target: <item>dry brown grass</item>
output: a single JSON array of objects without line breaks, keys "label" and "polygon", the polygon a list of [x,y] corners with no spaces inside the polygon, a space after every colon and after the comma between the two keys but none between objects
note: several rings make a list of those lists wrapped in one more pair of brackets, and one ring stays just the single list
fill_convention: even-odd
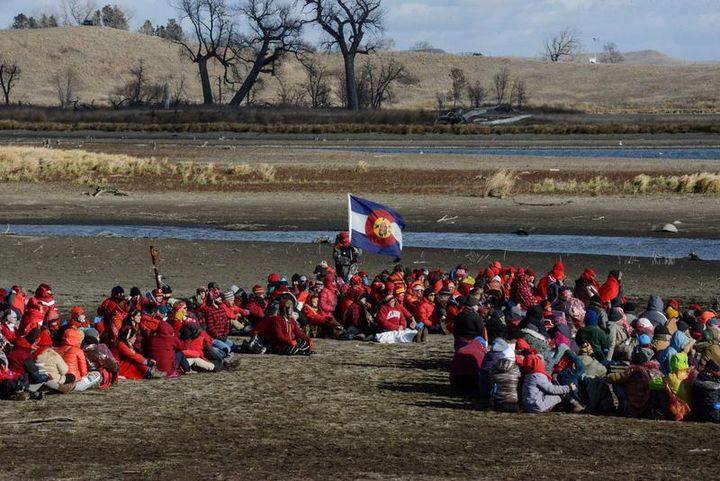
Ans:
[{"label": "dry brown grass", "polygon": [[275,181],[276,167],[266,164],[251,165],[243,164],[228,166],[211,163],[170,162],[166,159],[140,158],[125,155],[96,153],[79,150],[60,150],[44,148],[18,147],[0,147],[0,181],[9,182],[56,182],[98,183],[107,184],[111,179],[149,176],[168,179],[176,177],[184,184],[199,185],[224,185],[248,182],[262,182],[271,183]]},{"label": "dry brown grass", "polygon": [[497,197],[501,198],[510,195],[513,191],[516,182],[518,178],[518,174],[514,171],[510,170],[501,170],[495,172],[485,179],[482,192],[483,197]]},{"label": "dry brown grass", "polygon": [[[603,112],[614,111],[672,112],[716,111],[720,110],[720,64],[634,65],[630,64],[598,65],[571,63],[553,64],[538,60],[515,58],[475,57],[404,52],[382,53],[397,58],[406,65],[411,75],[418,79],[418,84],[397,89],[397,101],[390,108],[417,109],[435,109],[435,93],[450,89],[450,80],[447,74],[452,68],[463,68],[469,80],[479,80],[489,87],[493,76],[501,67],[509,67],[512,77],[521,77],[526,81],[532,104]],[[127,70],[140,59],[144,60],[151,81],[175,81],[185,76],[190,99],[197,102],[201,99],[196,66],[180,57],[176,45],[158,38],[108,28],[76,27],[68,28],[25,30],[6,30],[0,32],[0,52],[17,59],[25,71],[14,98],[25,103],[52,105],[57,103],[52,78],[55,73],[70,68],[78,72],[81,83],[77,93],[83,103],[106,104],[108,92],[127,81]],[[304,76],[301,66],[294,60],[288,60],[281,69],[290,84],[299,84]],[[277,98],[277,83],[270,80],[260,96],[260,102],[274,102]],[[341,58],[336,54],[319,54],[332,70],[341,71]]]}]

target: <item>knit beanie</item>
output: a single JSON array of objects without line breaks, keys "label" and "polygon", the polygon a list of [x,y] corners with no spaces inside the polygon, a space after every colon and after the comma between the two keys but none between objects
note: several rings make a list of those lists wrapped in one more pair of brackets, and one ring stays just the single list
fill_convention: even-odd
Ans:
[{"label": "knit beanie", "polygon": [[669,340],[670,334],[669,329],[664,325],[659,325],[655,328],[654,333],[654,338],[657,339],[666,339],[665,337],[660,337],[663,336],[667,336],[667,340],[668,338]]}]

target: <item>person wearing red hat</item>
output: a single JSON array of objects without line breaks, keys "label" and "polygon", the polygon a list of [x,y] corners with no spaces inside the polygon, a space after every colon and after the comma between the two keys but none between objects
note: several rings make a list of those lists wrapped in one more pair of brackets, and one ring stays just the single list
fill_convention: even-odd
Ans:
[{"label": "person wearing red hat", "polygon": [[28,301],[18,330],[21,335],[24,335],[33,329],[42,327],[48,313],[55,305],[52,289],[48,284],[42,283],[37,288],[33,297]]},{"label": "person wearing red hat", "polygon": [[590,268],[586,268],[575,282],[575,287],[572,296],[582,301],[586,307],[590,305],[590,299],[594,296],[600,296],[600,286],[596,278],[595,272]]},{"label": "person wearing red hat", "polygon": [[247,318],[252,325],[256,325],[265,318],[265,311],[267,307],[267,304],[265,296],[265,288],[259,284],[252,287],[252,295],[251,293],[243,307],[249,312]]},{"label": "person wearing red hat", "polygon": [[553,303],[556,300],[564,283],[565,276],[563,263],[557,260],[552,269],[547,275],[540,279],[536,288],[535,293],[541,299],[546,299]]},{"label": "person wearing red hat", "polygon": [[353,275],[357,273],[359,258],[361,254],[361,250],[351,245],[349,233],[346,231],[338,233],[333,249],[333,258],[335,262],[335,269],[338,277],[346,281]]}]

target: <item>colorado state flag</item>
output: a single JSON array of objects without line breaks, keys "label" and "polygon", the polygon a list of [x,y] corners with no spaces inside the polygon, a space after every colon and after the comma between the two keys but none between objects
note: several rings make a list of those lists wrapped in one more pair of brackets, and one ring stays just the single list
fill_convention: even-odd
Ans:
[{"label": "colorado state flag", "polygon": [[402,231],[405,227],[405,222],[401,215],[394,210],[386,206],[348,194],[349,226],[350,239],[352,245],[366,251],[400,258],[402,247]]}]

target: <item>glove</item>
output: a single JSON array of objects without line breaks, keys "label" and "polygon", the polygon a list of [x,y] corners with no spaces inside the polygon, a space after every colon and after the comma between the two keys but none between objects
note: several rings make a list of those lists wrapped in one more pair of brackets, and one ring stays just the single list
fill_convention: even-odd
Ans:
[{"label": "glove", "polygon": [[289,346],[296,347],[297,345],[297,341],[293,340],[291,340],[289,344],[291,345]]},{"label": "glove", "polygon": [[309,345],[311,350],[314,350],[314,342],[311,338],[309,341]]}]

